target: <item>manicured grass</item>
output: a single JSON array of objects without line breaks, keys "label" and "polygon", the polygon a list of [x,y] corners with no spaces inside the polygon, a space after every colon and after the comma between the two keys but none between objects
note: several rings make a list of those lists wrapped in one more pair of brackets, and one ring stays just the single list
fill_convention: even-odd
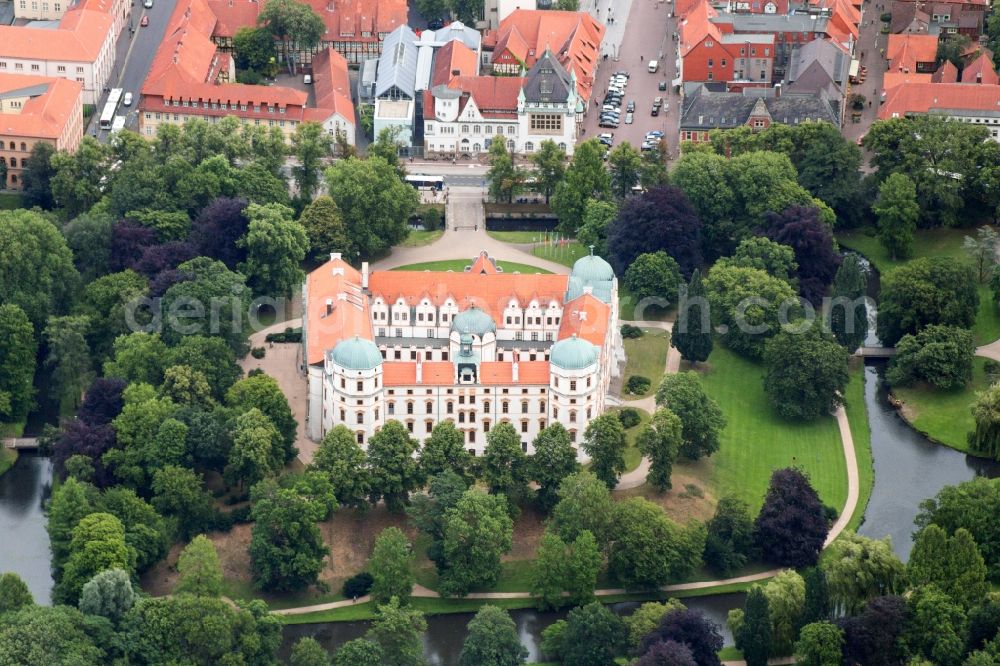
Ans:
[{"label": "manicured grass", "polygon": [[555,243],[547,245],[540,245],[533,248],[533,254],[538,257],[571,267],[577,259],[589,254],[590,250],[574,240],[564,243]]},{"label": "manicured grass", "polygon": [[271,609],[282,609],[326,603],[346,599],[339,588],[327,593],[318,593],[313,590],[291,594],[265,594],[254,588],[250,582],[246,581],[223,578],[223,595],[234,600],[263,599]]},{"label": "manicured grass", "polygon": [[626,383],[631,376],[643,376],[651,380],[650,388],[641,394],[622,394],[624,399],[630,399],[646,397],[654,393],[658,387],[664,372],[669,344],[669,332],[659,329],[644,329],[644,335],[640,338],[630,338],[623,341],[627,362],[624,375]]},{"label": "manicured grass", "polygon": [[[626,473],[630,472],[638,467],[641,461],[642,456],[641,452],[637,449],[635,442],[636,438],[646,424],[650,421],[651,415],[644,410],[633,407],[639,415],[641,421],[635,426],[625,430],[628,441],[628,447],[624,454],[626,469]],[[608,410],[614,412],[620,412],[623,408],[619,407]]]},{"label": "manicured grass", "polygon": [[841,508],[846,500],[847,488],[846,464],[835,419],[830,415],[807,423],[786,421],[775,414],[763,390],[763,367],[717,345],[708,361],[709,371],[701,377],[706,391],[718,401],[729,423],[721,435],[720,450],[714,455],[713,494],[717,497],[735,495],[749,504],[754,514],[760,509],[772,472],[777,469],[792,466],[800,468],[809,474],[812,484],[825,504]]},{"label": "manicured grass", "polygon": [[22,437],[26,423],[24,420],[16,423],[4,423],[0,422],[0,437]]},{"label": "manicured grass", "polygon": [[539,231],[487,231],[488,235],[493,238],[502,242],[518,244],[524,244],[540,242],[545,239],[545,232]]},{"label": "manicured grass", "polygon": [[734,646],[728,646],[716,653],[720,660],[728,661],[743,660],[743,653]]},{"label": "manicured grass", "polygon": [[18,451],[4,447],[0,444],[0,475],[1,475],[11,468],[18,458]]},{"label": "manicured grass", "polygon": [[967,433],[975,429],[970,407],[975,399],[975,393],[988,388],[989,383],[983,367],[987,360],[978,356],[973,363],[973,380],[962,389],[947,391],[937,389],[925,384],[903,387],[892,387],[892,393],[903,402],[903,416],[913,427],[933,440],[966,453],[970,452],[966,439]]},{"label": "manicured grass", "polygon": [[867,418],[867,408],[864,397],[864,367],[859,361],[851,370],[850,381],[845,392],[845,405],[855,450],[859,476],[859,501],[848,526],[852,530],[857,530],[861,523],[871,494],[874,481],[874,472],[871,445],[871,433]]},{"label": "manicured grass", "polygon": [[632,321],[636,320],[649,321],[668,321],[672,313],[674,312],[673,308],[662,308],[652,305],[644,307],[640,313],[636,313],[637,302],[625,286],[619,283],[619,315],[620,321]]},{"label": "manicured grass", "polygon": [[417,247],[430,244],[440,239],[443,234],[443,230],[428,231],[424,230],[410,230],[408,237],[399,245],[402,247]]},{"label": "manicured grass", "polygon": [[22,195],[15,193],[0,193],[0,209],[4,209],[11,210],[21,208],[23,207]]},{"label": "manicured grass", "polygon": [[[471,592],[527,592],[530,588],[530,578],[532,569],[534,565],[534,560],[514,560],[501,563],[501,576],[496,586],[487,588],[474,588]],[[432,590],[438,590],[439,580],[436,568],[432,565],[415,569],[414,574],[417,583]]]},{"label": "manicured grass", "polygon": [[[470,265],[470,261],[466,259],[458,259],[454,260],[446,260],[427,262],[407,265],[392,269],[400,271],[445,271],[464,272],[466,266]],[[513,262],[500,261],[496,263],[507,273],[519,272],[529,274],[535,273],[548,274],[552,272],[542,268]]]},{"label": "manicured grass", "polygon": [[[935,229],[918,231],[915,236],[913,258],[928,257],[947,257],[963,263],[969,263],[968,258],[962,247],[964,236],[976,233],[970,229]],[[905,264],[910,260],[895,260],[891,259],[876,237],[858,229],[837,234],[838,241],[845,247],[858,251],[875,264],[881,274],[885,274]],[[972,331],[978,344],[987,344],[1000,338],[1000,309],[993,301],[992,293],[987,285],[979,284],[978,288],[980,304]]]}]

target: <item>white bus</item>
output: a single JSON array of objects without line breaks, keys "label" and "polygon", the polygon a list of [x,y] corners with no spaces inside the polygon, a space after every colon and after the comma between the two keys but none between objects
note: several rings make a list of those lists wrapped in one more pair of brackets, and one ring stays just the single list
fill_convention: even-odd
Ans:
[{"label": "white bus", "polygon": [[406,182],[418,189],[430,189],[439,191],[443,190],[444,180],[443,176],[416,174],[410,174],[405,177]]},{"label": "white bus", "polygon": [[122,97],[123,89],[119,88],[113,88],[110,93],[107,101],[101,114],[99,122],[101,129],[111,129],[114,121],[116,111]]},{"label": "white bus", "polygon": [[113,134],[125,128],[126,116],[116,115],[114,118],[110,131]]}]

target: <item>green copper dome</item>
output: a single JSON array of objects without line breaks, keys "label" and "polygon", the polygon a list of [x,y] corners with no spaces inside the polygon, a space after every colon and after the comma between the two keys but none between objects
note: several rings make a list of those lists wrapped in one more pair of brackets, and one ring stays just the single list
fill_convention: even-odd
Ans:
[{"label": "green copper dome", "polygon": [[475,335],[481,338],[488,332],[496,332],[496,325],[491,316],[483,310],[477,307],[473,307],[458,313],[454,318],[451,326],[451,330],[456,331],[462,334],[468,334]]},{"label": "green copper dome", "polygon": [[341,341],[335,346],[331,354],[333,362],[349,370],[370,370],[375,368],[383,362],[379,349],[372,341],[355,336]]},{"label": "green copper dome", "polygon": [[576,370],[583,369],[597,362],[599,354],[598,348],[589,342],[574,336],[557,341],[550,349],[550,363],[555,366],[567,370]]},{"label": "green copper dome", "polygon": [[598,256],[592,255],[587,255],[579,259],[574,263],[571,275],[585,282],[610,281],[614,279],[614,272],[610,264]]}]

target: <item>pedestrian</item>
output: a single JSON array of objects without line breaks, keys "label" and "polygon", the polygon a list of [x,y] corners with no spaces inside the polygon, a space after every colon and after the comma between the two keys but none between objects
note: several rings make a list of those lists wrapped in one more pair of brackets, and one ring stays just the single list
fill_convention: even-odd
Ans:
[{"label": "pedestrian", "polygon": [[870,100],[868,100],[868,103],[869,109],[872,105],[872,101]]},{"label": "pedestrian", "polygon": [[641,62],[645,59],[644,58],[641,54],[640,56],[640,60]]}]

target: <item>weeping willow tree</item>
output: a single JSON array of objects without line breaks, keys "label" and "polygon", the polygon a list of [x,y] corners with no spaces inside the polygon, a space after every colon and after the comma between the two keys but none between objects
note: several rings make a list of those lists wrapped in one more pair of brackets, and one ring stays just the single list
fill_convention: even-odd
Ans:
[{"label": "weeping willow tree", "polygon": [[977,393],[976,400],[972,407],[972,412],[975,423],[975,429],[968,434],[968,444],[975,451],[983,453],[1000,460],[1000,383],[996,383],[986,390]]}]

